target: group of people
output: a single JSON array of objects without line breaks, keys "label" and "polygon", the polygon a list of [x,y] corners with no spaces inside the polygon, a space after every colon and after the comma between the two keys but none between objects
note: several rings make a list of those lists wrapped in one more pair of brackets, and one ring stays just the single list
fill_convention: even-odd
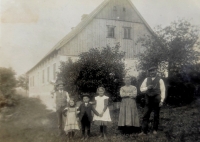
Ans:
[{"label": "group of people", "polygon": [[[87,140],[90,136],[90,131],[91,123],[94,122],[94,124],[99,126],[100,130],[100,137],[107,139],[107,126],[110,121],[111,123],[111,119],[110,112],[108,106],[108,101],[109,97],[106,95],[106,91],[104,87],[97,87],[97,95],[94,99],[94,101],[90,101],[90,95],[86,93],[82,95],[82,102],[78,107],[75,102],[75,101],[67,92],[63,90],[63,86],[62,82],[57,83],[56,91],[54,92],[56,99],[56,111],[58,118],[58,127],[61,133],[65,131],[69,138],[73,138],[75,134],[75,130],[80,130],[79,125],[80,122],[82,132],[82,136],[81,140]],[[142,84],[140,88],[140,92],[145,92],[145,103],[146,101],[145,109],[141,126],[142,132],[137,135],[142,136],[148,134],[148,125],[151,112],[154,112],[153,134],[157,134],[158,127],[159,121],[159,112],[165,98],[165,86],[163,81],[157,74],[157,67],[152,67],[148,70],[150,75],[150,76],[145,79]],[[125,86],[121,87],[120,91],[120,95],[122,99],[120,107],[120,110],[118,122],[118,127],[123,131],[140,128],[139,116],[135,99],[137,95],[137,88],[131,84],[131,78],[128,76],[124,78]]]}]

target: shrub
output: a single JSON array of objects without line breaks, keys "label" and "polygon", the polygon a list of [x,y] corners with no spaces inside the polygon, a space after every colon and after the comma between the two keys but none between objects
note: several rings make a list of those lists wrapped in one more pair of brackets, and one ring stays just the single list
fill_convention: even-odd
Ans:
[{"label": "shrub", "polygon": [[77,98],[77,95],[84,93],[89,93],[93,96],[94,96],[98,87],[98,86],[102,86],[106,88],[107,93],[113,101],[115,101],[119,100],[119,90],[123,83],[123,78],[125,74],[124,67],[123,56],[124,58],[124,52],[120,52],[119,50],[119,46],[115,46],[117,47],[106,47],[101,50],[96,48],[93,48],[88,51],[90,52],[85,52],[80,55],[78,61],[73,63],[71,60],[61,63],[60,74],[62,77],[65,84],[65,86],[66,90],[72,94]]},{"label": "shrub", "polygon": [[15,76],[15,72],[10,68],[6,68],[0,67],[0,107],[7,106],[12,106],[16,104],[17,100],[15,99],[14,99],[16,83],[17,83]]},{"label": "shrub", "polygon": [[170,105],[179,106],[185,105],[190,103],[194,100],[195,90],[195,85],[190,81],[190,77],[189,75],[186,79],[186,75],[184,74],[179,73],[174,75],[169,78],[168,79],[168,90],[167,92],[166,103]]}]

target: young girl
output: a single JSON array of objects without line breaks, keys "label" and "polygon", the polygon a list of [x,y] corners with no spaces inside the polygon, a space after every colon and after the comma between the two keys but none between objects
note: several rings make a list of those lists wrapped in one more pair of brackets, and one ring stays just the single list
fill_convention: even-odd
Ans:
[{"label": "young girl", "polygon": [[[139,127],[139,119],[138,112],[136,104],[135,99],[137,95],[137,89],[136,87],[131,85],[131,78],[128,76],[129,77],[125,77],[125,86],[121,87],[120,91],[120,95],[122,99],[120,109],[118,125],[122,130],[127,130],[125,131],[129,132],[134,129],[130,127]],[[129,129],[130,128],[132,129]]]},{"label": "young girl", "polygon": [[105,89],[103,87],[99,87],[97,90],[97,92],[98,96],[96,98],[95,96],[96,106],[96,111],[101,115],[99,116],[94,115],[94,124],[99,125],[100,127],[100,133],[101,133],[100,137],[104,137],[104,139],[107,139],[106,133],[107,127],[107,123],[111,121],[110,113],[109,110],[108,105],[108,101],[109,97],[105,96]]},{"label": "young girl", "polygon": [[67,116],[66,119],[65,128],[64,126],[64,131],[65,131],[69,138],[73,138],[75,133],[75,130],[79,130],[79,128],[77,118],[77,114],[80,112],[76,110],[79,109],[75,107],[75,101],[72,99],[70,99],[69,103],[69,107],[66,107],[64,110],[64,115]]}]

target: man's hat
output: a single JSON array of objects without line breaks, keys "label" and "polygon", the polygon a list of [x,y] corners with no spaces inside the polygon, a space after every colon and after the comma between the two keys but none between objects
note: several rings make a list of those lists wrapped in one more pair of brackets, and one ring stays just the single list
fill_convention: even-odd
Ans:
[{"label": "man's hat", "polygon": [[154,66],[152,68],[151,66],[148,70],[148,71],[155,70],[158,68]]}]

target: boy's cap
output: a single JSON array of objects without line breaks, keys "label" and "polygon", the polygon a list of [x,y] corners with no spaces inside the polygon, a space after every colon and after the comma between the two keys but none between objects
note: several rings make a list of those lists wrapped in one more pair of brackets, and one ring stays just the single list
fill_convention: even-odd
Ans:
[{"label": "boy's cap", "polygon": [[83,93],[82,95],[82,99],[83,97],[87,97],[90,98],[90,95],[87,93]]},{"label": "boy's cap", "polygon": [[148,71],[155,70],[158,68],[154,66],[152,68],[151,66],[148,70]]}]

